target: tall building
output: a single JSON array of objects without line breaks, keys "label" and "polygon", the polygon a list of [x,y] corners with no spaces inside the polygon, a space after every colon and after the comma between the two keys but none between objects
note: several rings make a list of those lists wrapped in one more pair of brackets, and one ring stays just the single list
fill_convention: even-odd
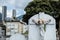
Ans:
[{"label": "tall building", "polygon": [[2,21],[5,21],[6,18],[7,8],[6,6],[2,6]]},{"label": "tall building", "polygon": [[12,17],[15,21],[16,17],[16,10],[13,9]]}]

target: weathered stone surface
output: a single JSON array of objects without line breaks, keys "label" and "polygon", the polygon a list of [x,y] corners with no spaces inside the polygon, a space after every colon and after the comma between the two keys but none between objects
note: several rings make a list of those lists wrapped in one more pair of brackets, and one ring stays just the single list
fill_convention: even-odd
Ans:
[{"label": "weathered stone surface", "polygon": [[[37,14],[33,16],[29,19],[29,40],[41,40],[41,38],[42,38],[40,34],[42,33],[44,36],[44,39],[42,40],[56,40],[56,25],[55,20],[52,16],[42,13],[38,13],[40,14]],[[37,20],[35,19],[39,19],[38,18],[46,20],[51,20],[51,22],[49,22],[46,26],[46,32],[43,34],[42,32],[44,31],[40,32],[42,31],[38,28],[41,26],[36,25],[33,21],[32,23],[32,19]],[[39,16],[38,17],[38,15],[39,15]],[[43,30],[44,30],[44,29],[43,28]]]}]

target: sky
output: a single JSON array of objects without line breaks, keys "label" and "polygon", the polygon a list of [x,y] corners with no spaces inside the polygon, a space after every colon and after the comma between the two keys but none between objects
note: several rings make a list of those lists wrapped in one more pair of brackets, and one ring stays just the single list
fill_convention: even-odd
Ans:
[{"label": "sky", "polygon": [[0,11],[2,14],[2,6],[7,6],[7,17],[12,17],[12,10],[15,9],[16,9],[16,15],[17,17],[26,13],[24,10],[24,9],[28,4],[28,3],[32,1],[33,0],[0,0]]}]

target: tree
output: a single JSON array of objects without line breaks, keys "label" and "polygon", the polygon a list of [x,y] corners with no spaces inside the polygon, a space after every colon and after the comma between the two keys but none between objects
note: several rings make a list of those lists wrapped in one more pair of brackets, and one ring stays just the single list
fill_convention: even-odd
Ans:
[{"label": "tree", "polygon": [[37,0],[39,1],[33,0],[35,1],[30,2],[25,9],[26,13],[26,15],[24,15],[23,20],[23,21],[28,23],[29,18],[36,14],[38,14],[40,12],[44,12],[54,17],[55,18],[59,18],[60,14],[60,5],[59,7],[60,3],[60,2],[52,1],[47,1],[49,0],[44,1],[44,0],[41,1]]}]

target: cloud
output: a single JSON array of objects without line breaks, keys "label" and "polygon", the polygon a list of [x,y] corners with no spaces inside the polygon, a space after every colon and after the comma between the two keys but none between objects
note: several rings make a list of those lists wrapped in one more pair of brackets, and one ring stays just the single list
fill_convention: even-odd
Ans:
[{"label": "cloud", "polygon": [[6,0],[8,4],[15,5],[15,0]]},{"label": "cloud", "polygon": [[9,5],[16,8],[24,9],[27,5],[28,3],[32,1],[33,0],[0,0],[0,6],[4,5],[9,6]]},{"label": "cloud", "polygon": [[16,8],[24,9],[28,4],[28,3],[32,1],[33,0],[16,0],[16,2],[15,3],[17,4],[15,4]]},{"label": "cloud", "polygon": [[2,6],[4,2],[3,0],[0,0],[0,6]]},{"label": "cloud", "polygon": [[13,6],[11,7],[15,6],[15,0],[0,0],[0,6],[8,6],[6,7]]},{"label": "cloud", "polygon": [[7,17],[13,18],[12,17],[12,10],[7,10]]},{"label": "cloud", "polygon": [[18,16],[26,14],[26,12],[24,10],[20,9],[18,10],[16,10],[16,17],[18,17]]}]

